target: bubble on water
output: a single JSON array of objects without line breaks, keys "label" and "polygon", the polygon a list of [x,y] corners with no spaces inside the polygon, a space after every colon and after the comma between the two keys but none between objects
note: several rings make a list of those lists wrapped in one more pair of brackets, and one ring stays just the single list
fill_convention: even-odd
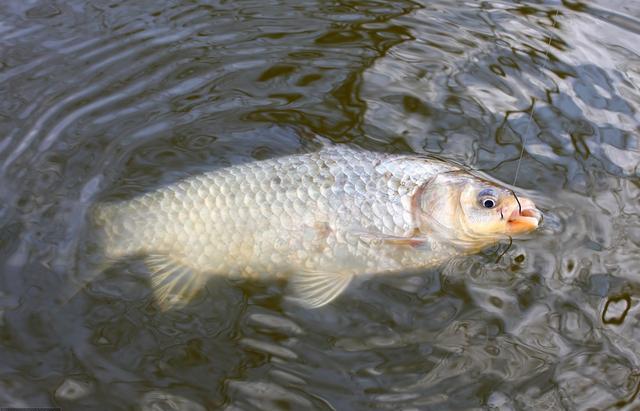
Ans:
[{"label": "bubble on water", "polygon": [[56,389],[55,394],[56,398],[63,400],[76,400],[84,397],[90,394],[93,390],[93,386],[91,382],[86,381],[76,378],[68,378]]}]

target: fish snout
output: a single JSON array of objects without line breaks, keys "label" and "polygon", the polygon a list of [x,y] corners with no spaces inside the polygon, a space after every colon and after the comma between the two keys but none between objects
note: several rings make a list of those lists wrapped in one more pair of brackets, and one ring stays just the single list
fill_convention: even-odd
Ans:
[{"label": "fish snout", "polygon": [[512,234],[526,233],[534,230],[538,227],[542,220],[542,214],[540,210],[536,208],[535,204],[530,200],[526,198],[518,198],[518,200],[514,205],[507,221],[508,231]]}]

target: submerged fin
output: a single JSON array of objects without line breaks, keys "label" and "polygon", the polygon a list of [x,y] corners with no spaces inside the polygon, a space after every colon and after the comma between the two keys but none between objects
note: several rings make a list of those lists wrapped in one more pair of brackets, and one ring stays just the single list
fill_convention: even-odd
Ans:
[{"label": "submerged fin", "polygon": [[169,256],[161,254],[154,254],[146,257],[145,262],[151,274],[151,284],[156,301],[160,308],[164,311],[174,308],[180,308],[190,301],[204,285],[204,276],[200,273],[185,265],[179,261]]},{"label": "submerged fin", "polygon": [[336,298],[347,288],[354,275],[349,274],[328,272],[322,272],[304,271],[296,274],[289,280],[289,286],[293,293],[293,299],[300,304],[307,308],[318,308],[327,304]]}]

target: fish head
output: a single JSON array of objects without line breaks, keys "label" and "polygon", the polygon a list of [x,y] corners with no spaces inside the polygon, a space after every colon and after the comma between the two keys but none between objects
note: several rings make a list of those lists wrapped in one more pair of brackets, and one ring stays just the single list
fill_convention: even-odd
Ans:
[{"label": "fish head", "polygon": [[464,216],[463,221],[466,225],[466,229],[480,236],[495,236],[506,235],[510,236],[527,233],[536,229],[541,221],[542,215],[531,200],[523,196],[519,196],[512,190],[485,180],[472,178],[460,192],[460,208]]},{"label": "fish head", "polygon": [[435,232],[445,233],[448,238],[468,248],[481,248],[505,238],[528,233],[535,230],[542,220],[542,213],[536,207],[533,201],[523,196],[518,196],[513,190],[477,176],[459,172],[437,179],[432,189],[427,189],[422,195],[421,207],[424,224],[429,226],[427,231],[437,225]]}]

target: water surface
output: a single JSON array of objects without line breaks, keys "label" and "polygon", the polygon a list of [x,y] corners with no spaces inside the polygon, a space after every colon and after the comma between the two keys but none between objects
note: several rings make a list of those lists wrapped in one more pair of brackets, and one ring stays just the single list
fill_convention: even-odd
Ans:
[{"label": "water surface", "polygon": [[[191,410],[316,409],[321,410],[634,409],[640,379],[640,3],[625,1],[564,2],[454,1],[163,1],[5,1],[0,4],[0,381],[0,406],[60,406],[65,410]],[[506,248],[506,244],[432,270],[364,280],[327,307],[308,311],[285,302],[280,283],[211,283],[207,297],[180,311],[158,313],[150,295],[144,268],[134,260],[110,268],[79,293],[67,298],[68,283],[84,278],[82,240],[86,208],[105,197],[126,198],[212,167],[294,153],[309,133],[375,150],[428,153],[463,163],[511,184],[524,141],[524,152],[517,183],[543,207],[546,221],[537,233]]]}]

